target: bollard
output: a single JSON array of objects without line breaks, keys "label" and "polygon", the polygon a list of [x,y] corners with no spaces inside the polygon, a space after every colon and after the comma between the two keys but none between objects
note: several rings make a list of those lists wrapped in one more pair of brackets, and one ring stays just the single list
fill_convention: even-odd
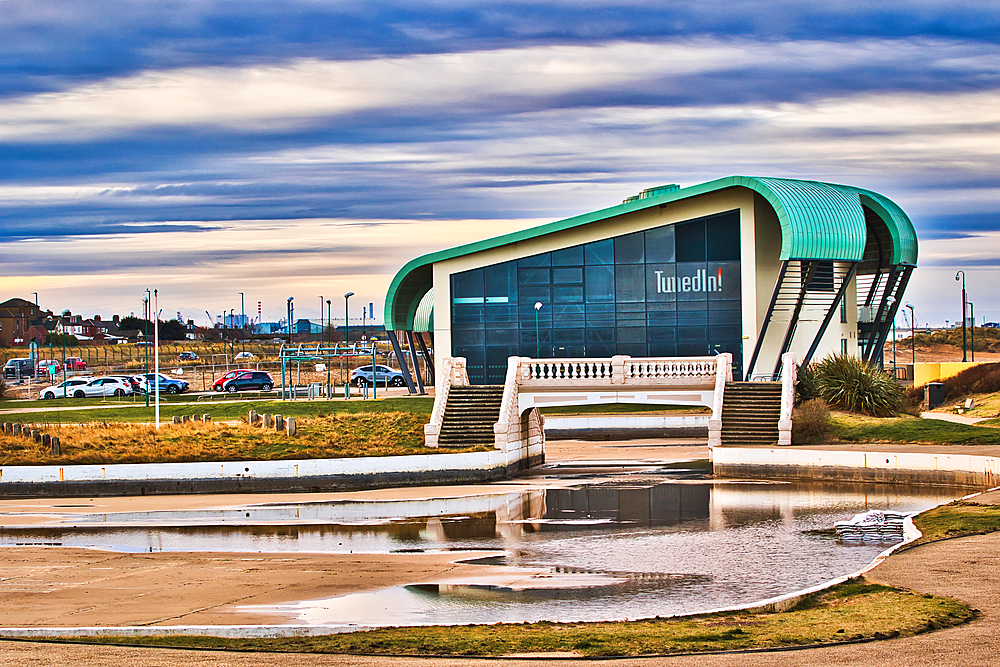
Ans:
[{"label": "bollard", "polygon": [[30,438],[31,436],[31,430],[29,426],[25,426],[21,427],[21,436],[26,438]]},{"label": "bollard", "polygon": [[248,423],[251,425],[256,425],[258,418],[258,414],[255,410],[251,409],[248,413]]},{"label": "bollard", "polygon": [[181,422],[181,418],[182,417],[174,415],[172,419],[172,423],[175,424],[179,424],[183,422]]},{"label": "bollard", "polygon": [[3,433],[8,436],[11,432],[11,424],[4,421],[3,426]]},{"label": "bollard", "polygon": [[31,428],[30,432],[30,436],[34,443],[39,443],[41,440],[41,435],[39,431]]},{"label": "bollard", "polygon": [[49,434],[41,434],[41,443],[43,447],[51,447],[51,438]]},{"label": "bollard", "polygon": [[60,442],[58,437],[52,437],[50,443],[50,451],[51,455],[56,456],[62,455],[61,454]]},{"label": "bollard", "polygon": [[191,422],[200,421],[200,416],[198,415],[192,415],[191,414],[190,419]]},{"label": "bollard", "polygon": [[206,422],[211,422],[212,420],[211,415],[209,414],[204,414],[203,417],[203,421]]},{"label": "bollard", "polygon": [[284,430],[284,420],[283,415],[277,414],[274,417],[274,427],[276,431],[280,431]]},{"label": "bollard", "polygon": [[181,417],[181,423],[188,423],[189,419],[190,418],[186,415],[185,415]]},{"label": "bollard", "polygon": [[296,419],[293,417],[289,417],[286,421],[286,432],[287,436],[292,437],[296,436]]},{"label": "bollard", "polygon": [[272,415],[266,413],[261,416],[262,428],[267,429],[273,427],[273,420]]}]

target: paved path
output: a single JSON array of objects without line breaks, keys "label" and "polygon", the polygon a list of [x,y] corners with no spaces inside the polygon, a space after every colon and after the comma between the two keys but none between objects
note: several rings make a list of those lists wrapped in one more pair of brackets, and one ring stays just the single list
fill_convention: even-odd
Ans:
[{"label": "paved path", "polygon": [[[939,595],[952,595],[981,611],[980,617],[967,625],[908,638],[862,644],[786,652],[611,660],[599,663],[611,667],[683,667],[776,666],[780,665],[902,667],[932,664],[936,667],[973,667],[995,665],[1000,661],[1000,533],[928,544],[898,554],[874,570],[869,577],[877,581]],[[471,667],[483,661],[460,659],[415,659],[341,656],[226,653],[0,641],[0,664],[5,665],[142,666],[278,667],[283,665],[357,667]],[[496,666],[542,664],[553,667],[586,664],[571,660],[539,661],[524,659],[489,661]]]},{"label": "paved path", "polygon": [[952,413],[930,412],[922,412],[920,416],[924,419],[933,419],[961,424],[974,425],[979,422],[989,419],[988,417],[974,418]]}]

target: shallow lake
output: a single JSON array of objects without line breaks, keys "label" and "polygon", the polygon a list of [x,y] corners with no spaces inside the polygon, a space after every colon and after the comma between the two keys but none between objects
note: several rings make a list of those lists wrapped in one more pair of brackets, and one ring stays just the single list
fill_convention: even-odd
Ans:
[{"label": "shallow lake", "polygon": [[697,470],[666,469],[632,474],[598,474],[559,478],[559,485],[511,491],[498,484],[493,491],[467,497],[390,501],[267,504],[215,510],[66,515],[64,526],[41,529],[1,529],[0,546],[48,544],[143,552],[180,550],[266,552],[386,553],[483,550],[480,560],[500,575],[514,567],[541,568],[549,574],[509,584],[490,581],[414,582],[409,586],[271,608],[291,622],[328,625],[398,625],[550,620],[609,620],[693,612],[756,601],[807,587],[863,568],[890,543],[840,544],[832,530],[834,524],[866,510],[918,511],[966,494],[967,490],[925,486],[716,480]]}]

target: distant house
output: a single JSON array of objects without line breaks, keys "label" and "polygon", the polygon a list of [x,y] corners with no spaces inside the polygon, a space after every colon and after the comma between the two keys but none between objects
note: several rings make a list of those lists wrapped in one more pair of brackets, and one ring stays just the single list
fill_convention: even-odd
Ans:
[{"label": "distant house", "polygon": [[34,337],[39,344],[44,343],[44,326],[48,317],[52,316],[52,311],[42,310],[32,302],[19,298],[12,298],[0,304],[0,347],[14,347],[28,345]]}]

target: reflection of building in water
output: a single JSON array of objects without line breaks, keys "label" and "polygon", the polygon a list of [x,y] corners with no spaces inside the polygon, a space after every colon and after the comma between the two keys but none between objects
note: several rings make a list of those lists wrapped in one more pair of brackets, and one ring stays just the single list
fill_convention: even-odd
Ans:
[{"label": "reflection of building in water", "polygon": [[625,522],[642,526],[668,526],[694,520],[708,519],[711,489],[708,484],[660,484],[648,486],[631,486],[601,485],[564,489],[550,489],[546,493],[544,514],[538,515],[542,520],[532,525],[535,531],[543,531],[578,528],[581,520],[604,520],[610,523]]}]

